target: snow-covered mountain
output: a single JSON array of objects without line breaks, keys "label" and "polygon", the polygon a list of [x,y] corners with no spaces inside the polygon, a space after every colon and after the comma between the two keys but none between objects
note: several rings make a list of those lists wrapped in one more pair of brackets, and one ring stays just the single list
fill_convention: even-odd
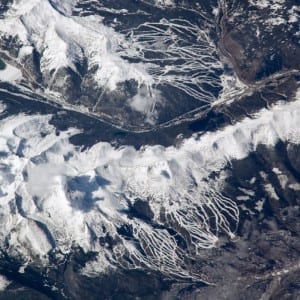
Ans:
[{"label": "snow-covered mountain", "polygon": [[[138,151],[129,146],[117,149],[106,143],[99,143],[84,151],[72,145],[67,139],[79,132],[74,129],[69,129],[57,135],[53,126],[48,123],[52,116],[35,115],[31,116],[19,115],[6,118],[1,121],[1,236],[2,247],[8,247],[8,251],[20,257],[26,265],[38,257],[42,264],[49,264],[48,255],[51,250],[68,253],[74,243],[81,246],[85,251],[97,251],[97,260],[90,263],[84,272],[105,272],[107,268],[120,264],[128,268],[147,267],[170,275],[197,279],[198,274],[191,274],[184,267],[185,255],[173,235],[168,232],[169,227],[176,228],[177,233],[186,232],[186,242],[195,253],[201,253],[202,249],[215,247],[219,242],[219,238],[225,234],[230,238],[234,238],[236,226],[239,221],[239,212],[236,203],[220,193],[226,176],[222,171],[232,160],[242,160],[262,144],[272,148],[278,140],[298,143],[300,136],[300,132],[298,124],[300,115],[300,100],[298,92],[294,103],[278,105],[268,111],[264,110],[253,119],[246,119],[238,124],[212,134],[207,133],[199,139],[192,137],[177,147],[148,146]],[[115,241],[112,245],[101,245],[98,241],[109,236]],[[212,172],[220,172],[218,180],[207,180]],[[137,211],[135,215],[131,216],[133,208]],[[214,216],[214,223],[208,220]]]},{"label": "snow-covered mountain", "polygon": [[[103,25],[100,17],[91,17],[81,18],[71,17],[70,13],[76,1],[63,3],[45,0],[37,1],[32,1],[18,1],[14,2],[1,21],[1,32],[2,36],[17,37],[19,45],[17,61],[22,65],[33,55],[33,50],[37,51],[40,57],[40,62],[39,67],[43,77],[43,84],[46,88],[56,91],[64,97],[66,95],[63,91],[70,76],[69,72],[81,80],[82,75],[80,71],[84,69],[87,59],[89,71],[93,69],[92,74],[96,85],[102,87],[106,86],[110,90],[116,89],[116,85],[127,80],[134,79],[141,83],[145,80],[143,70],[133,67],[120,58],[115,52],[122,40],[122,37],[109,28]],[[75,103],[78,99],[72,99]]]},{"label": "snow-covered mountain", "polygon": [[[104,24],[103,17],[85,12],[76,1],[63,2],[46,0],[14,1],[0,21],[0,36],[6,47],[6,55],[22,72],[27,85],[53,98],[55,102],[71,104],[75,110],[83,107],[91,113],[123,127],[126,119],[126,126],[138,130],[178,118],[183,114],[206,106],[215,101],[225,98],[220,92],[224,87],[224,67],[211,34],[211,23],[202,30],[197,24],[206,21],[199,13],[197,22],[174,18],[161,18],[151,22],[146,20],[135,27],[128,27],[118,30]],[[235,76],[227,74],[230,82],[230,92],[238,91],[244,87]],[[159,2],[159,7],[170,6],[169,2]],[[169,110],[169,115],[164,114],[163,109]],[[168,99],[170,93],[173,93],[172,100]],[[122,15],[130,14],[126,9]],[[119,110],[120,105],[127,109]],[[116,17],[115,26],[119,24]],[[15,45],[12,49],[11,40]],[[130,117],[133,113],[135,118]]]},{"label": "snow-covered mountain", "polygon": [[[300,268],[298,261],[299,246],[300,144],[299,32],[295,28],[299,10],[294,0],[280,1],[200,1],[191,4],[185,1],[43,0],[8,0],[0,4],[0,284],[0,296],[9,299],[17,293],[27,299],[154,299],[189,299],[194,296],[200,299],[257,299],[281,299],[282,288],[295,281]],[[275,44],[274,37],[282,41]]]}]

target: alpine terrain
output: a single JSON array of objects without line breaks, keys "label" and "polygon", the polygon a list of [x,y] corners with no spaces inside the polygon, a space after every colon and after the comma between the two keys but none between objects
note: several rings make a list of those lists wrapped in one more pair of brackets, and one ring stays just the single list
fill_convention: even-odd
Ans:
[{"label": "alpine terrain", "polygon": [[299,0],[1,0],[0,5],[0,299],[101,299],[192,299],[197,300],[300,299],[300,5]]}]

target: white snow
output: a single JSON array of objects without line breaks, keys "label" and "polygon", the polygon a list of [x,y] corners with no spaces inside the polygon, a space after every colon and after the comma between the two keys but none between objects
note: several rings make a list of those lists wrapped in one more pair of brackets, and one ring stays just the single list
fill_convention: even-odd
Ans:
[{"label": "white snow", "polygon": [[220,12],[220,8],[218,7],[214,7],[212,11],[213,14],[216,18],[218,16]]},{"label": "white snow", "polygon": [[247,201],[251,198],[248,196],[238,196],[237,195],[236,200],[241,201]]},{"label": "white snow", "polygon": [[175,4],[173,0],[156,0],[155,2],[157,6],[174,6]]},{"label": "white snow", "polygon": [[69,16],[73,13],[72,12],[78,1],[76,0],[66,0],[62,1],[58,0],[49,0],[52,4],[53,5],[61,12],[66,15]]},{"label": "white snow", "polygon": [[278,168],[273,168],[272,170],[275,174],[279,175],[282,174],[281,170]]},{"label": "white snow", "polygon": [[[215,132],[206,133],[199,138],[195,136],[185,140],[178,147],[146,146],[138,151],[126,145],[117,149],[108,143],[100,142],[86,150],[73,146],[68,139],[79,132],[71,128],[57,135],[54,126],[49,124],[51,116],[34,115],[28,116],[21,114],[0,120],[0,245],[7,241],[11,253],[22,256],[27,263],[36,256],[47,262],[47,254],[52,248],[52,240],[38,224],[42,223],[46,225],[57,248],[66,254],[75,242],[85,250],[97,251],[98,256],[94,263],[90,262],[83,271],[87,274],[103,272],[112,265],[120,265],[126,268],[137,268],[145,266],[171,276],[193,277],[184,266],[185,254],[178,249],[176,239],[165,229],[155,228],[142,220],[128,217],[124,211],[138,198],[147,201],[154,214],[154,221],[161,225],[166,217],[185,233],[192,242],[195,253],[214,247],[218,241],[220,232],[233,238],[239,218],[239,212],[235,200],[224,197],[218,189],[222,182],[208,180],[208,175],[213,171],[221,171],[232,159],[243,159],[261,143],[271,147],[279,140],[300,143],[300,89],[297,95],[298,100],[287,104],[281,103],[268,110],[262,110],[253,118],[247,118],[236,124]],[[23,45],[19,53],[20,60],[32,52],[32,44],[41,54],[41,70],[44,76],[49,78],[50,90],[59,69],[69,67],[77,73],[76,63],[88,57],[88,66],[96,83],[105,90],[115,91],[120,83],[132,79],[138,81],[139,93],[127,102],[131,108],[146,115],[150,123],[155,121],[157,103],[163,103],[154,87],[158,84],[168,84],[203,102],[218,101],[215,96],[201,88],[202,83],[225,87],[218,102],[244,91],[245,87],[236,78],[223,75],[218,84],[209,69],[222,69],[222,65],[215,53],[215,47],[206,33],[188,21],[163,19],[156,23],[146,23],[132,30],[129,39],[102,24],[101,18],[95,16],[85,17],[74,17],[70,15],[74,1],[51,0],[55,8],[46,0],[17,0],[0,23],[0,36],[17,34]],[[118,236],[117,227],[128,223],[133,229],[133,237],[140,242],[140,248],[121,236],[111,252],[92,239],[103,237],[108,233],[113,237]],[[163,68],[143,54],[153,50],[161,52],[165,60],[183,59],[184,63],[180,66],[170,63]],[[10,65],[0,73],[0,80],[21,80],[21,72]],[[178,42],[183,42],[186,35],[197,40],[196,46],[177,47]],[[271,3],[279,6],[279,0],[257,2],[253,0],[249,2],[264,8]],[[265,185],[266,191],[274,198],[279,199],[272,185]],[[240,201],[254,195],[254,191],[241,189],[246,196],[238,196]],[[130,63],[120,55],[140,59],[140,63]],[[173,1],[157,1],[158,5],[172,5]],[[16,194],[21,198],[20,203],[16,204]],[[124,255],[130,257],[132,262],[123,259]],[[257,210],[262,209],[263,203],[258,203]],[[277,17],[275,24],[283,22]],[[198,74],[191,78],[190,72]],[[209,218],[212,213],[216,218]],[[150,253],[146,257],[143,252]]]},{"label": "white snow", "polygon": [[268,193],[269,197],[275,200],[279,201],[280,199],[277,194],[274,188],[271,184],[266,184],[264,187],[266,192]]},{"label": "white snow", "polygon": [[259,9],[263,9],[268,8],[274,9],[276,10],[281,8],[281,5],[286,1],[284,0],[248,0],[251,5],[255,6]]},{"label": "white snow", "polygon": [[265,201],[264,197],[263,199],[260,200],[256,202],[256,204],[255,209],[260,212],[262,211]]},{"label": "white snow", "polygon": [[11,65],[6,63],[6,67],[4,70],[0,70],[0,81],[12,82],[23,79],[22,78],[22,72],[17,68]]},{"label": "white snow", "polygon": [[279,175],[278,177],[280,184],[283,189],[285,189],[289,181],[288,177],[286,175],[282,174],[283,175]]},{"label": "white snow", "polygon": [[5,277],[2,275],[0,275],[0,291],[3,291],[8,287],[11,282],[12,281],[10,281]]},{"label": "white snow", "polygon": [[239,187],[239,190],[243,192],[245,194],[249,196],[254,196],[255,194],[255,192],[254,191]]},{"label": "white snow", "polygon": [[5,112],[6,109],[6,105],[2,102],[0,100],[0,115]]},{"label": "white snow", "polygon": [[[218,240],[218,231],[213,233],[205,216],[206,209],[218,215],[215,226],[230,236],[234,236],[234,229],[228,223],[238,222],[239,215],[235,201],[218,194],[218,182],[206,181],[210,172],[220,170],[232,159],[243,159],[261,143],[272,147],[279,139],[296,143],[300,142],[300,100],[275,106],[270,110],[263,110],[252,119],[245,119],[241,122],[214,133],[204,134],[199,140],[194,137],[184,140],[180,147],[146,146],[138,152],[128,145],[115,150],[109,143],[100,142],[84,152],[69,143],[68,138],[77,133],[75,129],[70,129],[57,136],[54,127],[48,123],[51,116],[13,116],[0,121],[0,151],[8,154],[1,157],[0,180],[0,189],[1,229],[0,243],[13,232],[10,236],[11,251],[23,256],[28,260],[33,255],[44,256],[52,247],[46,235],[35,223],[40,222],[46,224],[58,248],[67,253],[74,241],[87,250],[93,250],[99,253],[97,260],[102,262],[102,272],[112,263],[121,265],[128,268],[135,268],[144,265],[170,275],[191,276],[187,271],[179,267],[183,262],[174,239],[166,230],[156,229],[140,220],[128,218],[123,212],[128,206],[124,194],[130,202],[137,198],[146,199],[154,213],[154,220],[159,223],[161,214],[166,214],[193,238],[193,244],[197,253],[203,248],[213,248]],[[121,242],[111,252],[91,241],[90,228],[97,237],[104,236],[103,225],[112,237],[117,235],[116,227],[127,222],[133,227],[135,238],[146,245],[151,245],[151,255],[146,257],[130,242],[120,237]],[[13,205],[16,193],[22,197],[22,209],[26,215],[12,214],[8,204]],[[89,273],[100,272],[99,267],[90,263],[85,271]],[[272,186],[264,185],[270,196],[279,200]],[[133,266],[121,258],[126,252],[135,262]],[[253,191],[243,189],[246,196],[253,196]],[[221,213],[222,210],[227,212],[226,216]]]},{"label": "white snow", "polygon": [[[146,71],[137,64],[131,64],[121,58],[117,53],[117,49],[122,41],[124,41],[124,37],[118,34],[111,29],[103,25],[100,17],[93,16],[87,17],[70,17],[69,15],[75,3],[74,1],[52,1],[57,10],[52,7],[48,0],[35,0],[27,1],[21,0],[15,2],[6,14],[4,19],[0,19],[0,36],[6,35],[14,36],[18,32],[18,37],[23,45],[19,52],[28,54],[32,43],[42,55],[41,60],[41,69],[44,75],[50,77],[49,86],[50,86],[58,70],[65,67],[70,67],[73,71],[77,72],[75,62],[82,62],[84,55],[89,59],[89,70],[98,65],[98,69],[94,75],[95,81],[101,87],[107,85],[110,90],[116,89],[118,83],[131,79],[137,80],[140,84],[150,79]],[[54,71],[54,74],[50,76],[50,71]],[[22,57],[22,53],[18,56]]]},{"label": "white snow", "polygon": [[288,11],[289,15],[289,18],[288,22],[290,23],[294,23],[299,22],[300,8],[299,6],[295,6],[295,5]]},{"label": "white snow", "polygon": [[275,26],[283,24],[287,23],[286,22],[286,20],[284,18],[280,17],[273,17],[275,18],[270,18],[266,20],[266,24],[270,25]]},{"label": "white snow", "polygon": [[[155,107],[162,97],[159,91],[162,86],[169,86],[203,103],[210,104],[218,100],[216,95],[211,92],[217,88],[223,89],[224,79],[216,78],[216,70],[223,71],[223,64],[220,60],[216,46],[205,30],[200,29],[198,25],[182,19],[162,19],[155,23],[146,22],[121,34],[104,25],[101,16],[72,16],[71,12],[77,1],[39,0],[17,0],[0,21],[0,37],[16,36],[21,46],[16,64],[22,65],[26,59],[30,57],[34,48],[40,53],[41,57],[40,61],[45,91],[53,96],[55,91],[56,100],[61,102],[63,98],[59,92],[64,85],[68,75],[64,72],[70,69],[82,79],[84,84],[88,81],[93,80],[94,85],[101,95],[103,91],[108,93],[119,89],[121,84],[132,79],[138,84],[138,92],[134,99],[129,103],[129,107],[144,114],[146,122],[154,124],[157,113]],[[230,89],[224,88],[221,98],[228,92],[232,98],[235,89],[234,84],[238,85],[236,89],[241,90],[240,83],[234,79],[226,78],[227,83],[230,84]],[[78,65],[84,64],[87,58],[88,66],[87,75],[82,76],[78,70]],[[167,0],[160,0],[155,3],[160,6],[168,7],[174,5],[173,1]],[[153,58],[153,52],[160,57],[159,60]],[[26,74],[32,80],[36,80],[30,74]],[[100,98],[96,106],[101,104]],[[142,90],[146,87],[146,93]],[[134,60],[136,63],[128,62]]]},{"label": "white snow", "polygon": [[40,255],[40,256],[44,255],[50,251],[52,247],[47,238],[45,234],[37,225],[34,221],[24,219],[19,222],[16,228],[16,232],[12,232],[10,238],[13,245],[17,248],[18,246],[22,247],[23,256],[25,254],[24,249],[30,255],[32,252],[36,255]]},{"label": "white snow", "polygon": [[158,7],[162,8],[171,7],[175,7],[176,5],[175,6],[175,1],[173,0],[141,0],[142,2],[153,5],[153,4]]},{"label": "white snow", "polygon": [[262,9],[267,8],[270,4],[268,0],[260,0],[262,1],[256,0],[249,0],[249,3],[252,5],[256,6],[260,9]]},{"label": "white snow", "polygon": [[288,187],[293,190],[298,191],[300,191],[300,183],[292,183],[291,185],[290,183]]}]

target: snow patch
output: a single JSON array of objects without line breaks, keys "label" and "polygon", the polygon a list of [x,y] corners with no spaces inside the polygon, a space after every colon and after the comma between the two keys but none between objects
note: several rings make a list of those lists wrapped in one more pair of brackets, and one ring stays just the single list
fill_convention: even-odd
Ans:
[{"label": "snow patch", "polygon": [[89,70],[97,68],[96,74],[93,74],[96,83],[101,87],[107,85],[110,90],[116,89],[118,84],[127,80],[134,79],[138,82],[142,83],[148,80],[147,71],[139,65],[131,64],[124,60],[117,54],[117,50],[124,39],[124,37],[111,29],[103,25],[100,17],[95,16],[83,17],[70,17],[75,1],[60,1],[52,0],[50,5],[49,0],[32,0],[30,1],[15,1],[5,16],[5,18],[0,20],[0,35],[5,36],[15,36],[18,32],[18,38],[23,45],[20,50],[19,57],[29,53],[32,45],[42,54],[41,59],[41,69],[44,75],[48,78],[50,87],[58,69],[69,67],[76,73],[78,72],[75,64],[83,62],[84,57],[87,57],[89,62]]},{"label": "snow patch", "polygon": [[270,18],[266,20],[266,24],[274,26],[278,26],[279,25],[287,23],[285,22],[287,21],[283,18],[281,17],[278,17],[274,18]]},{"label": "snow patch", "polygon": [[255,207],[255,209],[259,212],[260,212],[264,209],[263,208],[265,201],[265,199],[264,198],[262,199],[257,201]]},{"label": "snow patch", "polygon": [[251,198],[248,196],[238,196],[237,195],[236,200],[241,201],[247,201]]},{"label": "snow patch", "polygon": [[298,191],[300,191],[300,184],[298,183],[292,183],[294,184],[289,184],[289,186],[288,187],[293,190]]},{"label": "snow patch", "polygon": [[[219,92],[223,87],[218,74],[223,73],[223,65],[219,58],[215,43],[211,39],[208,33],[196,24],[184,19],[162,19],[154,23],[146,22],[125,32],[119,33],[104,25],[101,16],[73,16],[72,11],[77,1],[39,0],[16,0],[3,19],[0,19],[0,37],[15,37],[17,32],[20,48],[18,58],[20,64],[35,48],[41,56],[40,61],[45,91],[60,91],[68,77],[70,70],[80,77],[84,84],[91,81],[99,93],[116,91],[125,81],[135,81],[140,89],[130,104],[131,109],[144,113],[147,122],[154,123],[156,117],[155,104],[160,90],[170,87],[176,91],[176,95],[186,95],[186,99],[192,98],[197,100],[203,105],[210,104],[217,100]],[[158,0],[155,5],[167,7],[175,5],[173,1],[167,0]],[[85,66],[87,61],[87,74],[83,75],[79,66]],[[145,86],[148,93],[143,97],[147,101],[141,101],[141,95]],[[61,94],[56,97],[62,100]]]},{"label": "snow patch", "polygon": [[279,9],[283,6],[281,5],[284,4],[285,0],[248,0],[251,5],[255,6],[259,9],[271,8],[272,9]]},{"label": "snow patch", "polygon": [[6,63],[6,67],[4,70],[0,70],[0,81],[10,82],[14,82],[22,79],[22,72],[17,68],[11,65]]},{"label": "snow patch", "polygon": [[277,194],[274,188],[271,184],[267,184],[263,187],[265,187],[265,191],[268,193],[269,197],[275,200],[279,201],[280,199]]},{"label": "snow patch", "polygon": [[5,277],[2,275],[0,275],[0,291],[2,291],[6,290],[6,288],[10,285],[11,281],[10,281]]},{"label": "snow patch", "polygon": [[175,4],[173,0],[156,0],[155,2],[157,6],[175,6]]},{"label": "snow patch", "polygon": [[0,115],[5,112],[7,107],[4,103],[0,101]]},{"label": "snow patch", "polygon": [[299,21],[300,10],[299,6],[295,6],[295,5],[288,11],[289,15],[289,18],[288,23],[295,23]]}]

